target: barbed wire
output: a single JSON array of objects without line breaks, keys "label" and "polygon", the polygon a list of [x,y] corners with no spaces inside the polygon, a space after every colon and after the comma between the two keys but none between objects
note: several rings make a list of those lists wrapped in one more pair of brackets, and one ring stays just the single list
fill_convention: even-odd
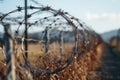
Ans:
[{"label": "barbed wire", "polygon": [[[26,75],[28,72],[30,76],[30,80],[34,75],[42,76],[40,75],[47,74],[52,74],[57,73],[63,70],[71,64],[76,59],[81,57],[81,54],[85,54],[88,51],[92,49],[94,50],[97,45],[99,36],[94,31],[89,28],[78,19],[68,13],[61,10],[56,10],[48,6],[42,6],[41,4],[41,7],[29,6],[27,8],[28,10],[32,10],[32,12],[26,16],[29,21],[27,24],[28,24],[28,29],[32,27],[38,26],[43,28],[43,30],[41,33],[42,36],[40,40],[31,38],[25,39],[24,36],[25,31],[23,31],[23,33],[20,37],[19,35],[20,27],[24,27],[23,26],[25,23],[24,17],[20,16],[12,17],[10,16],[14,13],[19,13],[26,8],[18,6],[17,9],[16,9],[5,14],[2,13],[0,17],[0,20],[1,24],[6,23],[4,22],[9,22],[10,25],[17,25],[16,30],[16,35],[15,39],[17,40],[18,38],[20,41],[20,43],[15,44],[17,46],[15,50],[16,50],[15,52],[21,51],[24,59],[27,63],[28,64],[23,63],[21,59],[20,58],[21,56],[17,57],[21,63],[17,65],[15,63],[16,68],[17,68],[23,71],[23,72],[19,71],[23,76],[24,72]],[[33,63],[27,58],[26,57],[24,53],[26,52],[30,52],[29,50],[25,52],[24,45],[25,40],[29,42],[33,41],[34,42],[38,43],[40,45],[44,45],[45,56],[43,56],[39,58],[42,62],[44,66],[45,67],[39,67],[33,66]],[[57,55],[61,54],[61,58],[57,60],[57,61],[51,58],[50,54],[54,54],[49,52],[50,47],[52,44],[52,40],[51,35],[54,35],[58,33],[56,32],[59,32],[58,35],[55,35],[59,38],[53,38],[53,42],[59,42],[59,48],[58,53]],[[73,40],[71,41],[72,45],[71,52],[65,52],[63,46],[64,45],[70,41],[67,41],[65,43],[65,39],[69,38],[64,36],[68,36],[72,38]],[[34,20],[34,15],[37,15],[37,19]],[[35,1],[35,0],[30,0],[33,1],[37,4],[40,4],[36,2]],[[40,15],[36,14],[38,13],[42,13]],[[1,64],[5,64],[2,62],[0,62]],[[41,15],[43,13],[46,15]],[[54,33],[55,29],[57,31]],[[70,57],[66,57],[66,55],[68,56]],[[19,45],[20,44],[20,47],[18,47]],[[94,43],[95,41],[96,43],[96,44]],[[94,36],[94,41],[93,39]],[[91,47],[92,45],[92,48]]]}]

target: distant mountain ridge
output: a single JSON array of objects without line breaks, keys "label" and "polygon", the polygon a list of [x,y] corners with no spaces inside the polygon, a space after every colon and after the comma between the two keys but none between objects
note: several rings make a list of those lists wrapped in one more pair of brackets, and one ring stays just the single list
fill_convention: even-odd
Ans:
[{"label": "distant mountain ridge", "polygon": [[[72,31],[63,31],[62,30],[64,42],[74,42],[75,40],[74,32]],[[59,38],[60,34],[61,31],[59,30],[49,30],[48,33],[49,33],[49,37],[51,41],[57,41],[61,38]],[[45,32],[43,31],[38,32],[28,33],[28,37],[32,39],[41,40],[44,38],[45,34]],[[0,32],[0,37],[2,38],[3,37],[3,33]],[[23,35],[20,34],[19,36],[21,37]]]},{"label": "distant mountain ridge", "polygon": [[[112,31],[105,32],[101,34],[100,35],[103,40],[107,42],[113,37],[117,36],[117,34],[118,30],[110,30]],[[65,42],[71,42],[75,41],[74,38],[74,33],[70,31],[66,32],[68,31],[63,31],[63,38]],[[44,35],[43,31],[39,31],[41,32],[30,33],[28,34],[29,38],[38,39],[38,40],[42,39]],[[57,39],[58,41],[60,32],[59,30],[52,30],[48,32],[50,33],[50,37],[52,40],[56,40]],[[2,35],[4,34],[0,32],[0,37],[4,36]]]},{"label": "distant mountain ridge", "polygon": [[3,33],[0,32],[0,38],[2,38],[3,34]]},{"label": "distant mountain ridge", "polygon": [[117,36],[117,34],[118,30],[110,30],[112,31],[105,32],[101,34],[100,34],[102,38],[104,41],[108,41],[113,37]]},{"label": "distant mountain ridge", "polygon": [[[63,31],[63,36],[64,42],[74,42],[75,41],[74,32],[70,31]],[[61,39],[59,38],[60,32],[60,30],[50,30],[49,32],[49,36],[51,41],[55,41]],[[42,31],[40,32],[31,33],[28,35],[30,39],[31,38],[32,38],[40,40],[44,37],[44,31]]]}]

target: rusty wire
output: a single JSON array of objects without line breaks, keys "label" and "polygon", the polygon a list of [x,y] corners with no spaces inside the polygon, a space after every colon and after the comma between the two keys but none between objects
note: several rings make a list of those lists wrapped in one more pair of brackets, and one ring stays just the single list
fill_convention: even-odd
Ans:
[{"label": "rusty wire", "polygon": [[[50,54],[48,50],[49,50],[49,36],[50,34],[55,35],[48,31],[54,31],[56,30],[61,32],[62,30],[62,34],[59,34],[58,38],[57,39],[59,43],[60,47],[60,52],[62,57],[64,57],[64,52],[63,47],[64,43],[63,39],[64,41],[63,35],[68,34],[74,34],[71,36],[75,39],[72,40],[74,41],[73,43],[74,47],[73,48],[72,53],[68,53],[72,55],[66,59],[60,60],[60,61],[56,63],[56,61],[50,60],[48,61],[53,61],[48,63],[53,64],[57,66],[52,67],[55,69],[52,69],[48,67],[44,67],[44,69],[39,67],[39,68],[35,66],[31,63],[29,59],[26,58],[24,53],[29,51],[30,50],[26,51],[25,50],[23,46],[25,40],[24,35],[24,30],[22,35],[21,33],[21,36],[19,36],[20,28],[25,24],[23,16],[18,15],[15,17],[11,17],[12,14],[21,13],[26,8],[18,6],[17,9],[16,9],[5,14],[1,13],[0,16],[0,22],[2,23],[7,22],[11,24],[11,25],[15,25],[16,29],[16,38],[21,40],[21,48],[17,47],[16,51],[20,49],[21,49],[22,52],[24,57],[24,60],[27,61],[27,65],[23,63],[22,63],[23,65],[22,66],[18,65],[15,66],[19,68],[20,69],[25,68],[27,67],[30,71],[33,76],[35,75],[50,74],[58,73],[58,72],[63,70],[67,67],[75,60],[78,58],[80,58],[81,54],[83,54],[89,50],[92,49],[94,49],[96,45],[94,42],[98,43],[97,42],[98,35],[92,30],[86,26],[86,25],[79,21],[80,20],[71,15],[67,12],[65,12],[61,10],[56,10],[48,6],[34,7],[36,6],[28,6],[27,9],[32,11],[27,16],[27,17],[29,21],[27,24],[28,24],[28,29],[29,29],[36,26],[44,28],[43,29],[43,31],[41,40],[34,39],[30,38],[27,39],[27,41],[33,41],[37,42],[41,44],[42,42],[45,46],[45,53],[47,54],[44,59],[51,59],[49,55]],[[34,15],[37,15],[38,18],[34,20]],[[32,74],[32,72],[36,71],[37,70],[39,71],[35,74]],[[39,16],[43,13],[46,15],[43,17]],[[80,51],[82,52],[77,52]],[[28,69],[27,71],[29,72]],[[47,14],[48,12],[48,16]],[[93,38],[94,36],[94,40]],[[47,66],[49,66],[48,64]],[[62,38],[59,38],[60,37]],[[24,68],[23,67],[24,65]]]}]

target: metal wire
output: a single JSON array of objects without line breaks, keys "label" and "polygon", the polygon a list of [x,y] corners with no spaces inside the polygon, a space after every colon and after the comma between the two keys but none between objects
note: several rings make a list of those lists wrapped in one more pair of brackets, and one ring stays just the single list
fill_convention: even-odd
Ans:
[{"label": "metal wire", "polygon": [[[93,48],[97,45],[93,43],[95,42],[97,42],[99,37],[94,31],[89,28],[78,19],[68,13],[61,10],[56,10],[48,6],[43,6],[41,5],[40,7],[30,6],[27,7],[27,10],[31,10],[33,11],[29,14],[28,14],[26,18],[29,20],[27,24],[28,26],[27,28],[28,30],[33,27],[38,26],[44,30],[42,31],[41,32],[41,39],[35,39],[31,38],[25,39],[24,35],[25,33],[25,31],[22,32],[24,33],[20,36],[19,37],[20,28],[24,26],[21,25],[25,24],[25,18],[24,20],[22,16],[11,17],[7,17],[14,13],[21,12],[26,8],[22,7],[19,7],[16,9],[5,14],[2,13],[0,20],[1,23],[6,22],[10,22],[11,26],[12,25],[16,24],[16,39],[19,39],[21,43],[20,44],[20,48],[19,46],[16,50],[16,53],[20,49],[22,53],[25,61],[28,63],[26,64],[22,63],[22,67],[20,64],[15,66],[17,67],[15,68],[19,68],[22,70],[28,71],[32,76],[37,75],[48,74],[52,74],[57,73],[63,70],[71,64],[76,59],[81,57],[81,54],[86,54],[84,53],[90,50],[90,49],[95,49]],[[23,48],[25,47],[23,46],[25,41],[29,41],[28,42],[32,41],[38,43],[39,45],[44,44],[45,52],[44,52],[46,55],[39,59],[43,59],[43,65],[45,66],[44,68],[40,67],[32,66],[33,64],[25,55],[26,52],[30,52],[29,50],[27,51]],[[48,60],[51,59],[49,55],[54,54],[49,52],[49,51],[51,44],[52,46],[51,35],[55,35],[59,37],[58,38],[53,38],[53,40],[55,40],[56,39],[56,43],[59,42],[59,48],[58,53],[62,54],[60,56],[65,58],[61,58],[56,61],[57,60]],[[66,36],[67,36],[72,38],[71,42],[73,45],[71,52],[67,53],[64,51],[65,39],[70,40],[65,37]],[[37,15],[37,19],[33,20],[34,15]],[[30,0],[32,1],[36,4],[40,4],[34,0]],[[39,70],[35,73],[37,74],[31,73],[33,72]],[[43,12],[45,15],[40,16]],[[93,41],[93,37],[95,37],[94,40],[94,42]],[[55,29],[57,31],[54,33]],[[64,56],[66,55],[69,56],[69,57]],[[68,42],[66,41],[66,43],[70,43]],[[19,44],[15,44],[18,46]],[[39,14],[36,13],[41,13]],[[58,36],[57,34],[58,31]],[[21,59],[20,61],[22,62]],[[92,48],[91,47],[92,45]]]}]

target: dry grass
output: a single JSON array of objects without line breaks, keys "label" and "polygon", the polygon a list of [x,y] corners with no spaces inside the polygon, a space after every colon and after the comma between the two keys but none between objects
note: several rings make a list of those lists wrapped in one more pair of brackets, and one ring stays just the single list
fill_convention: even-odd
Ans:
[{"label": "dry grass", "polygon": [[[60,72],[56,74],[50,75],[34,76],[34,80],[49,80],[47,79],[54,80],[86,80],[86,77],[89,71],[93,69],[94,67],[98,65],[97,62],[98,61],[100,57],[102,52],[103,44],[101,43],[99,43],[94,50],[92,50],[84,51],[84,46],[80,46],[82,47],[80,48],[78,53],[79,53],[78,57],[77,59],[73,61],[71,65]],[[32,65],[38,67],[40,67],[42,69],[51,69],[51,70],[56,67],[61,65],[63,64],[61,62],[58,66],[58,64],[53,63],[53,61],[58,61],[62,59],[61,54],[60,56],[60,51],[58,43],[52,43],[49,47],[50,50],[49,51],[50,55],[49,53],[49,60],[46,56],[45,58],[46,55],[44,54],[45,50],[44,49],[44,45],[42,44],[29,44],[28,52],[29,56],[28,57],[31,62]],[[73,50],[74,44],[70,43],[65,43],[63,47],[63,50],[65,54],[64,56],[66,57],[62,60],[65,60],[70,57],[71,57],[71,56],[73,52]],[[21,46],[19,45],[18,53],[21,57],[23,59],[22,55]],[[4,71],[4,69],[5,68],[1,67],[0,71]],[[0,59],[2,60],[3,57],[2,57],[0,53]],[[21,79],[24,80],[26,79]]]}]

